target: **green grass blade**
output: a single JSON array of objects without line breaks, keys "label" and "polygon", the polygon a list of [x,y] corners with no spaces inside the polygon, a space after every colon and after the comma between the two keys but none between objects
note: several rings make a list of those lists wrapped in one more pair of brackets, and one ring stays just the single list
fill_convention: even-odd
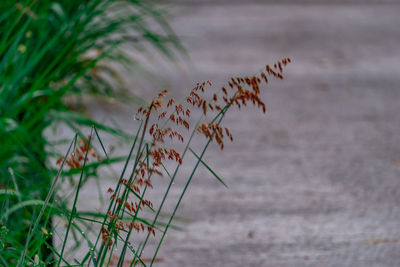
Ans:
[{"label": "green grass blade", "polygon": [[38,226],[40,220],[43,215],[44,211],[48,204],[52,195],[53,195],[56,186],[64,166],[66,159],[69,154],[75,139],[75,137],[74,137],[65,155],[64,159],[61,164],[56,177],[51,187],[43,204],[39,214],[35,221],[34,225],[29,233],[27,238],[25,247],[21,256],[17,264],[17,266],[22,266],[24,261],[24,260],[27,250],[28,245],[33,234],[36,230]]},{"label": "green grass blade", "polygon": [[216,173],[201,159],[189,146],[189,149],[192,153],[203,165],[204,166],[213,174],[215,178],[227,188],[228,188],[228,187]]}]

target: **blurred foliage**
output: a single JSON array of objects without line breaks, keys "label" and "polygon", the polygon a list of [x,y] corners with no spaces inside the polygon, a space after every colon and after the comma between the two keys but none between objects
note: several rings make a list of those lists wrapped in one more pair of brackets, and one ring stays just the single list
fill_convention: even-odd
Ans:
[{"label": "blurred foliage", "polygon": [[[122,46],[127,45],[142,56],[157,51],[171,60],[184,51],[172,30],[163,17],[163,13],[153,1],[143,0],[88,0],[84,1],[54,0],[2,0],[0,6],[0,139],[2,145],[0,151],[0,265],[14,265],[25,245],[24,241],[31,225],[32,218],[36,216],[57,171],[50,163],[55,154],[55,143],[49,141],[44,132],[48,127],[57,123],[63,123],[74,131],[83,127],[95,125],[98,129],[120,137],[127,136],[122,130],[98,123],[73,109],[66,102],[67,98],[102,97],[121,102],[134,101],[135,97],[125,89],[119,70],[137,64],[132,52],[126,53]],[[44,244],[51,241],[46,229],[52,228],[51,217],[60,210],[52,208],[51,213],[47,211],[37,233],[28,247],[29,256],[33,258],[37,255],[42,261],[51,260],[51,254]],[[112,160],[99,163],[96,167],[118,161]]]}]

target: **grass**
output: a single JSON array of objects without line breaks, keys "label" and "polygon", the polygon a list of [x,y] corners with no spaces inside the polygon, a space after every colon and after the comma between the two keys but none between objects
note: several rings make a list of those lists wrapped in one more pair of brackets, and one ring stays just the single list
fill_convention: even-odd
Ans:
[{"label": "grass", "polygon": [[[223,150],[225,141],[232,141],[233,137],[229,129],[222,126],[223,119],[229,110],[252,104],[266,113],[265,105],[260,96],[260,86],[268,83],[268,77],[283,79],[283,67],[290,63],[290,59],[285,58],[274,65],[274,67],[266,66],[265,70],[254,76],[232,78],[225,87],[215,91],[210,82],[197,83],[182,103],[176,103],[173,98],[168,98],[167,91],[160,92],[151,102],[149,106],[139,109],[137,113],[138,120],[137,131],[133,136],[130,150],[115,186],[107,190],[109,202],[104,213],[81,214],[77,205],[85,173],[85,166],[90,155],[93,159],[102,160],[94,150],[91,142],[96,137],[102,149],[102,154],[108,159],[101,137],[93,125],[87,142],[74,138],[70,147],[74,144],[74,149],[68,151],[65,156],[59,158],[60,167],[59,173],[65,168],[79,171],[80,175],[71,208],[65,212],[66,229],[65,234],[61,236],[62,243],[60,248],[54,247],[52,249],[56,255],[55,260],[50,263],[59,266],[137,266],[152,266],[158,259],[158,254],[168,231],[173,225],[176,213],[191,182],[199,166],[204,165],[222,185],[227,186],[223,181],[204,161],[204,156],[210,144],[214,142]],[[189,176],[185,178],[185,184],[173,209],[172,213],[164,215],[165,204],[174,184],[175,179],[180,175],[180,169],[190,152],[196,159]],[[78,229],[88,246],[85,256],[80,259],[64,255],[73,228]],[[146,193],[153,189],[153,181],[162,177],[169,181],[160,199],[149,200]],[[90,222],[99,230],[96,237],[88,238],[81,230],[85,222]],[[148,242],[152,237],[156,243],[155,250],[151,252],[152,258],[142,257],[148,246]],[[191,146],[195,138],[201,138],[205,137],[203,148],[197,153]],[[20,262],[35,262],[35,254],[31,252],[29,256],[21,255]],[[41,212],[34,221],[31,233],[35,231],[36,222],[40,219]],[[50,191],[46,199],[50,199],[52,191]],[[212,99],[205,97],[211,93]],[[177,152],[177,146],[181,147],[181,151]],[[44,203],[42,211],[48,203]]]},{"label": "grass", "polygon": [[[3,145],[0,154],[0,265],[9,266],[20,265],[30,258],[33,265],[37,259],[41,262],[50,262],[55,260],[56,252],[52,250],[52,223],[54,216],[69,216],[68,207],[54,204],[56,200],[61,201],[54,192],[59,186],[51,187],[58,170],[52,163],[60,156],[58,146],[67,143],[63,139],[49,140],[47,132],[52,127],[62,124],[77,132],[73,149],[80,139],[88,141],[81,129],[94,125],[97,131],[110,134],[125,140],[130,136],[121,129],[97,122],[91,119],[81,111],[84,106],[79,105],[79,100],[89,98],[99,98],[112,99],[120,103],[131,103],[138,100],[125,87],[119,73],[122,68],[132,70],[132,66],[140,66],[139,62],[121,47],[128,46],[138,54],[151,57],[155,50],[169,59],[173,59],[177,53],[185,52],[164,17],[163,12],[151,1],[129,1],[97,0],[78,1],[62,0],[57,1],[43,0],[3,0],[0,7],[0,136]],[[92,164],[85,169],[85,173],[96,174],[96,170],[102,166],[122,161],[126,158],[112,157],[107,160]],[[68,175],[74,180],[74,172]],[[151,25],[156,26],[159,30],[155,31]],[[82,183],[88,182],[85,178]]]},{"label": "grass", "polygon": [[[151,58],[154,50],[171,60],[184,51],[171,28],[165,20],[162,11],[151,1],[96,0],[78,1],[22,0],[18,1],[4,0],[0,6],[0,137],[3,143],[0,152],[0,266],[61,266],[152,265],[159,260],[157,256],[169,228],[177,228],[174,223],[178,209],[198,167],[203,165],[225,186],[224,181],[205,163],[204,154],[213,141],[223,150],[226,139],[233,140],[230,131],[222,126],[223,117],[232,108],[238,108],[247,104],[254,104],[265,112],[265,105],[259,96],[261,83],[268,83],[268,77],[282,78],[283,67],[291,60],[285,59],[253,76],[233,78],[220,90],[214,92],[210,82],[198,83],[181,104],[167,98],[167,91],[162,91],[148,106],[138,110],[137,133],[127,133],[122,129],[95,121],[85,114],[80,100],[90,98],[112,99],[120,104],[136,102],[136,98],[126,90],[119,69],[131,70],[140,63],[122,48],[128,45],[143,57]],[[78,206],[81,190],[91,178],[99,179],[98,170],[115,163],[124,163],[116,185],[108,190],[106,212],[83,212]],[[166,214],[165,205],[182,165],[191,153],[196,160],[172,212]],[[131,143],[130,153],[125,156],[117,157],[108,152],[102,139],[106,133]],[[51,141],[46,131],[61,124],[77,134],[70,140],[59,138]],[[147,199],[157,176],[164,176],[168,183],[160,199]],[[195,151],[190,145],[198,135],[206,137],[202,151]],[[75,185],[72,197],[60,193],[67,185],[68,178]],[[152,237],[157,243],[150,259],[143,256],[149,249],[148,243]],[[87,248],[84,258],[74,259],[74,251],[83,249],[83,243]],[[63,241],[59,246],[54,242],[56,237]],[[69,148],[60,154],[59,146]],[[84,131],[90,127],[89,137]],[[211,93],[212,99],[205,98]]]}]

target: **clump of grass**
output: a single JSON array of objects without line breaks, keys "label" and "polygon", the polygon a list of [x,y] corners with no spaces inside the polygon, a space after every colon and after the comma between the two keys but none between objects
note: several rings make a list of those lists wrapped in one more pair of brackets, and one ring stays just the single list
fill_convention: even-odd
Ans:
[{"label": "clump of grass", "polygon": [[[81,174],[72,207],[67,216],[68,220],[67,229],[60,252],[57,252],[57,266],[64,264],[69,264],[68,258],[63,255],[68,241],[70,229],[74,226],[74,221],[91,221],[98,225],[100,229],[95,240],[88,240],[89,249],[84,258],[76,262],[79,266],[102,266],[109,265],[124,266],[147,265],[151,266],[158,260],[157,256],[167,232],[172,225],[177,211],[198,167],[203,165],[225,186],[223,181],[203,160],[206,150],[213,141],[223,150],[226,140],[233,141],[233,136],[229,129],[222,125],[224,117],[231,108],[240,108],[251,104],[265,113],[266,109],[264,102],[260,97],[260,86],[268,84],[268,77],[283,79],[283,68],[292,61],[287,57],[271,67],[267,65],[263,71],[256,75],[248,77],[239,77],[231,78],[226,85],[216,92],[210,92],[213,88],[210,81],[197,84],[182,103],[176,103],[175,99],[167,97],[169,91],[163,90],[151,101],[150,105],[139,109],[137,115],[139,122],[139,126],[117,183],[115,187],[106,189],[110,201],[107,209],[99,221],[98,216],[94,218],[79,216],[76,205],[80,190],[88,155],[98,158],[90,147],[90,142],[96,129],[92,128],[88,143],[82,142],[79,148],[73,154],[65,156],[59,159],[62,168],[65,161],[71,169],[79,169]],[[176,203],[172,212],[167,217],[166,221],[161,219],[165,204],[175,180],[180,173],[179,171],[189,152],[193,154],[196,160]],[[157,177],[166,177],[170,181],[156,207],[151,200],[146,197],[146,193],[153,188],[153,181]],[[206,142],[201,151],[196,152],[191,146],[194,136],[205,136]],[[155,251],[151,252],[152,258],[142,257],[149,240],[153,236],[157,241]],[[145,208],[150,211],[151,219],[143,216]],[[178,143],[183,144],[182,149],[175,148]],[[213,98],[206,98],[211,93]],[[100,136],[96,134],[101,144]],[[107,157],[105,149],[103,154]]]},{"label": "clump of grass", "polygon": [[[88,143],[87,137],[81,132],[81,128],[95,125],[97,130],[125,139],[130,136],[121,129],[95,121],[84,113],[84,106],[77,103],[80,99],[99,98],[111,100],[120,104],[138,102],[137,98],[126,90],[124,83],[120,78],[120,70],[136,68],[140,69],[141,65],[134,55],[149,56],[156,51],[172,60],[177,53],[184,52],[171,28],[165,20],[162,12],[153,1],[129,0],[92,0],[82,1],[60,0],[2,0],[0,6],[0,135],[2,142],[0,153],[0,266],[16,265],[21,253],[26,251],[28,259],[33,259],[36,254],[39,261],[50,262],[56,258],[52,249],[52,218],[56,215],[66,215],[65,207],[54,207],[55,195],[45,202],[48,193],[51,189],[52,179],[58,172],[51,163],[60,155],[59,146],[69,143],[55,135],[55,140],[50,140],[46,132],[60,124],[78,134],[76,142],[78,137]],[[90,173],[95,174],[98,167],[117,162],[122,162],[126,159],[114,157],[90,166]],[[30,230],[32,219],[41,214],[31,240],[27,243],[27,234]],[[65,164],[78,166],[76,159],[79,155],[75,152]],[[72,180],[77,172],[75,167],[69,174]],[[40,214],[44,206],[54,208],[46,209]]]}]

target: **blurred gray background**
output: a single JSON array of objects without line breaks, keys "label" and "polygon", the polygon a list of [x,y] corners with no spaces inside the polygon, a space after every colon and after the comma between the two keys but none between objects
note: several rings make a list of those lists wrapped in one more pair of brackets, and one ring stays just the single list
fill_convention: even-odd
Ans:
[{"label": "blurred gray background", "polygon": [[[400,266],[400,12],[399,0],[275,1],[169,1],[170,22],[188,51],[191,61],[175,67],[167,64],[152,67],[164,80],[163,86],[182,99],[197,81],[211,80],[217,88],[232,76],[254,74],[264,66],[284,57],[290,57],[294,62],[288,66],[284,81],[274,81],[261,93],[268,110],[266,115],[252,108],[230,113],[225,121],[235,138],[234,143],[227,143],[223,152],[213,145],[206,154],[204,159],[228,184],[229,190],[219,184],[205,168],[199,170],[185,196],[178,215],[187,219],[176,222],[186,231],[170,231],[161,250],[159,266]],[[139,96],[150,100],[158,90],[147,82],[140,83],[127,77]],[[130,124],[135,109],[106,108],[97,115],[116,114],[123,123]],[[175,185],[168,208],[172,207],[184,184],[184,175]],[[92,194],[82,194],[81,202],[91,207]],[[156,186],[152,194],[161,196],[163,191]],[[183,169],[183,175],[191,170],[189,166]],[[150,247],[146,256],[153,255]],[[116,181],[102,181],[111,185]],[[96,193],[90,187],[87,192]]]}]

